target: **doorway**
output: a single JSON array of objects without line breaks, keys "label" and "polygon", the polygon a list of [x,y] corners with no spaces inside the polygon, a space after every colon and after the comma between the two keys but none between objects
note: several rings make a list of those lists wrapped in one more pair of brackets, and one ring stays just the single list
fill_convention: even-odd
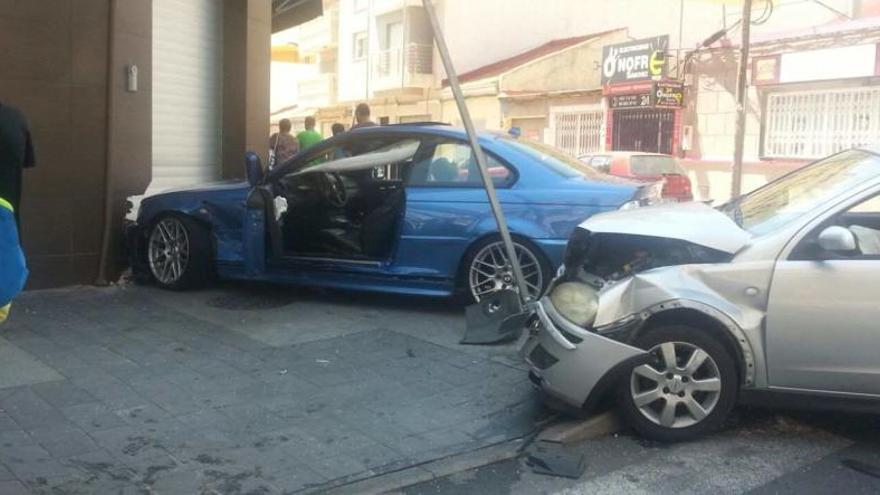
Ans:
[{"label": "doorway", "polygon": [[675,118],[675,110],[667,109],[623,109],[613,111],[613,128],[612,151],[633,151],[672,154],[673,150]]}]

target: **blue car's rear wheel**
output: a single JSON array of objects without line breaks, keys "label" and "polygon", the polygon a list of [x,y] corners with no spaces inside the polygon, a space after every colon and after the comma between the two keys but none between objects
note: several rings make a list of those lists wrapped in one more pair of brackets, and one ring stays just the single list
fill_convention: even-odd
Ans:
[{"label": "blue car's rear wheel", "polygon": [[[511,289],[516,289],[517,284],[513,275],[513,271],[503,243],[498,237],[491,237],[476,244],[470,251],[465,261],[466,275],[465,281],[468,294],[473,302],[478,302],[489,293],[500,290]],[[550,266],[541,252],[527,241],[514,237],[515,248],[530,297],[536,299],[543,293],[550,276]]]},{"label": "blue car's rear wheel", "polygon": [[207,229],[193,219],[179,215],[166,215],[157,219],[151,227],[148,238],[146,254],[151,276],[160,287],[177,290],[195,287],[204,284],[209,277],[211,257],[210,240]]}]

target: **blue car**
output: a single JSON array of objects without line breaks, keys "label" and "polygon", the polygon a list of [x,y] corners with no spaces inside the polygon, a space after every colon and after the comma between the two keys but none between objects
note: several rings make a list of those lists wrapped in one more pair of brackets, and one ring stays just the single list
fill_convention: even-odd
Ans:
[{"label": "blue car", "polygon": [[[203,284],[212,277],[446,297],[461,292],[476,302],[489,292],[516,286],[464,130],[444,125],[419,124],[360,128],[321,142],[266,173],[254,153],[245,158],[246,179],[164,192],[142,200],[136,223],[127,230],[134,271],[169,289],[182,289]],[[512,233],[531,297],[540,295],[561,263],[567,239],[575,226],[593,214],[642,202],[649,187],[601,174],[547,146],[504,134],[482,133],[479,140],[487,156],[489,171]]]}]

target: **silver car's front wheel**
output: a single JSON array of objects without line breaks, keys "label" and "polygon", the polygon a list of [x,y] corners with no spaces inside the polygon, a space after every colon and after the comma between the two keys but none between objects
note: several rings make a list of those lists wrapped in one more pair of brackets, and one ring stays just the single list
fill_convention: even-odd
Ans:
[{"label": "silver car's front wheel", "polygon": [[650,352],[655,356],[654,363],[638,366],[632,372],[630,382],[632,398],[636,406],[643,416],[654,423],[669,428],[682,428],[694,425],[708,416],[717,405],[721,388],[720,372],[716,363],[704,350],[692,344],[684,342],[668,342],[655,346]]},{"label": "silver car's front wheel", "polygon": [[[468,264],[468,285],[470,294],[474,301],[478,302],[489,293],[501,290],[517,288],[512,266],[506,253],[504,245],[499,239],[489,242],[485,242],[476,249]],[[514,242],[515,249],[530,297],[536,300],[541,294],[545,284],[546,268],[540,254],[535,252],[529,247],[519,242]]]},{"label": "silver car's front wheel", "polygon": [[645,437],[663,441],[679,441],[692,439],[720,427],[735,403],[738,392],[739,380],[734,356],[711,330],[685,325],[670,325],[651,328],[635,340],[635,346],[647,350],[648,362],[633,367],[620,385],[621,399],[621,411],[629,424]]}]

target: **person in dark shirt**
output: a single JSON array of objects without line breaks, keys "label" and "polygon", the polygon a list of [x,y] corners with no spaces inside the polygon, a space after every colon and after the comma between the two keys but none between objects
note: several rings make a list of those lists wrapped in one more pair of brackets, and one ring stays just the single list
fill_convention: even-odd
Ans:
[{"label": "person in dark shirt", "polygon": [[352,127],[352,129],[355,129],[363,127],[370,127],[378,125],[370,119],[371,109],[367,103],[360,103],[356,106],[355,113],[355,117],[356,123]]},{"label": "person in dark shirt", "polygon": [[25,117],[20,110],[10,105],[0,102],[0,196],[10,203],[14,211],[16,224],[20,229],[21,225],[19,215],[20,209],[22,182],[22,169],[35,166],[35,159],[31,135]]},{"label": "person in dark shirt", "polygon": [[336,136],[345,132],[345,128],[343,124],[337,122],[333,124],[331,128],[332,136]]}]

